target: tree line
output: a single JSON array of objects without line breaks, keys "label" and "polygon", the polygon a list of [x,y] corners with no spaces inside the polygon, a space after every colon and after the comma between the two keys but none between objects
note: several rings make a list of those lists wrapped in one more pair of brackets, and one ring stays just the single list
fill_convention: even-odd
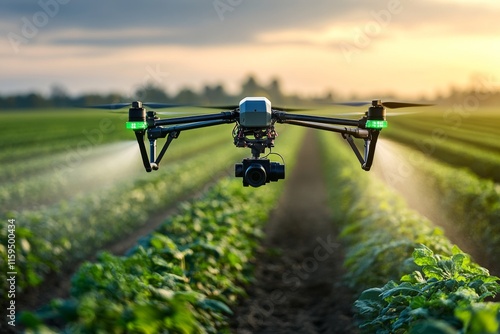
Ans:
[{"label": "tree line", "polygon": [[[222,84],[206,85],[199,91],[186,87],[172,94],[167,92],[164,88],[152,83],[147,83],[137,88],[132,96],[116,93],[87,93],[72,97],[62,86],[53,86],[48,96],[34,92],[4,96],[0,95],[0,109],[64,108],[73,107],[87,107],[95,105],[122,102],[127,102],[135,100],[195,105],[233,105],[238,103],[241,98],[248,96],[264,96],[270,99],[273,105],[285,107],[309,105],[314,104],[324,104],[336,101],[360,101],[369,100],[373,97],[352,96],[347,98],[341,98],[333,92],[329,92],[313,97],[306,97],[295,94],[287,94],[283,92],[280,80],[276,78],[272,79],[268,84],[263,84],[257,81],[254,76],[250,75],[243,82],[238,93],[234,94],[228,93]],[[432,102],[446,105],[460,103],[466,103],[470,104],[479,102],[483,105],[496,105],[500,103],[500,92],[497,85],[489,83],[483,81],[462,89],[451,87],[447,93],[437,95]],[[401,99],[395,96],[389,96],[386,94],[384,98]],[[429,102],[429,98],[421,98],[419,102]]]},{"label": "tree line", "polygon": [[5,109],[28,108],[54,108],[77,107],[85,107],[102,104],[124,102],[136,100],[154,102],[159,102],[198,105],[206,105],[237,104],[244,96],[264,96],[270,99],[274,105],[284,106],[309,104],[313,102],[332,102],[333,93],[326,93],[322,96],[311,98],[302,97],[295,94],[285,94],[282,89],[280,79],[273,79],[267,84],[261,84],[252,76],[248,76],[241,86],[239,92],[235,94],[228,93],[222,84],[206,85],[199,91],[187,87],[171,94],[161,87],[152,83],[147,83],[137,88],[132,96],[115,93],[102,94],[94,93],[88,93],[75,96],[70,96],[62,86],[53,86],[48,96],[35,92],[6,96],[0,96],[0,108]]}]

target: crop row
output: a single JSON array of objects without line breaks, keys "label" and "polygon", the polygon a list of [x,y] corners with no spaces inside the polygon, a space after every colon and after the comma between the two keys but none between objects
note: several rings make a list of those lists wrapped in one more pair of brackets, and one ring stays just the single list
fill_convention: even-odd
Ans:
[{"label": "crop row", "polygon": [[[66,332],[94,333],[99,332],[126,333],[130,332],[147,333],[169,332],[176,333],[214,333],[227,332],[228,316],[232,313],[230,308],[244,292],[241,286],[249,281],[252,272],[249,260],[262,233],[261,228],[278,199],[282,189],[282,183],[273,183],[260,188],[245,188],[238,179],[231,180],[223,179],[200,198],[181,205],[181,210],[169,219],[153,233],[139,242],[126,256],[118,257],[103,253],[99,257],[97,262],[84,264],[72,280],[71,298],[67,300],[55,300],[36,314],[24,313],[20,319],[26,326],[51,331],[42,323],[55,320],[64,323]],[[290,147],[281,152],[287,156],[287,167],[293,167],[300,132],[295,131],[288,136]]]},{"label": "crop row", "polygon": [[[97,154],[106,154],[103,150],[103,144],[122,142],[126,140],[135,141],[135,137],[131,131],[125,130],[124,121],[117,122],[107,118],[99,118],[97,114],[90,118],[95,123],[88,123],[89,116],[84,113],[76,113],[74,117],[79,121],[81,117],[86,121],[68,126],[67,124],[71,118],[62,112],[58,114],[62,118],[55,124],[59,126],[49,130],[39,129],[40,136],[29,135],[25,132],[20,133],[15,126],[4,131],[15,140],[25,139],[26,143],[14,145],[2,140],[2,149],[0,153],[0,182],[12,182],[25,177],[67,168],[81,163]],[[195,134],[181,134],[182,140],[175,141],[169,151],[169,156],[172,151],[178,151],[177,147],[192,143],[200,144],[200,141],[189,139],[195,137],[209,140],[215,136],[222,138],[224,133],[230,141],[231,129],[229,124],[227,128],[209,128],[197,130]],[[53,136],[52,132],[59,133],[63,127],[75,128],[73,133],[62,132],[56,139],[46,138]],[[105,125],[98,125],[105,119]],[[37,114],[37,119],[44,116]]]},{"label": "crop row", "polygon": [[57,111],[5,112],[0,113],[0,131],[2,131],[2,139],[0,155],[0,162],[5,163],[13,161],[21,162],[34,157],[63,152],[69,147],[73,148],[82,145],[98,145],[128,138],[130,134],[124,129],[123,124],[126,119],[123,115],[120,117],[106,113],[87,110],[61,110]]},{"label": "crop row", "polygon": [[[437,228],[428,220],[409,210],[400,198],[371,176],[355,168],[350,153],[340,146],[334,156],[326,154],[325,168],[329,171],[332,203],[337,207],[335,220],[342,223],[341,237],[347,248],[345,266],[347,270],[346,281],[359,295],[355,305],[361,330],[368,333],[420,333],[424,332],[455,333],[496,333],[500,322],[500,303],[484,302],[487,297],[493,296],[500,291],[497,277],[490,276],[488,271],[470,260],[469,256],[450,243],[441,230]],[[325,152],[332,145],[326,143],[333,139],[323,136],[322,140]]]},{"label": "crop row", "polygon": [[437,106],[433,108],[418,109],[419,113],[412,113],[404,115],[404,117],[391,118],[391,123],[399,125],[408,125],[415,122],[420,123],[427,123],[427,130],[432,131],[438,127],[446,131],[451,130],[466,130],[484,133],[485,134],[496,134],[500,122],[500,118],[496,108],[479,108],[476,110],[461,111],[457,108],[446,108],[442,106]]},{"label": "crop row", "polygon": [[435,109],[430,112],[409,115],[392,119],[391,123],[384,136],[398,141],[449,164],[460,167],[467,167],[479,176],[500,182],[497,171],[500,166],[500,138],[498,130],[500,123],[500,117],[495,110],[482,109],[474,110],[462,110],[458,108],[450,108],[446,110]]},{"label": "crop row", "polygon": [[[35,175],[26,175],[23,166],[17,170],[12,165],[8,172],[5,167],[0,168],[1,172],[8,174],[3,176],[17,177],[10,182],[3,182],[0,188],[0,200],[3,204],[4,210],[31,209],[41,205],[48,205],[64,198],[72,197],[84,191],[91,191],[88,186],[93,185],[97,188],[101,188],[121,177],[128,179],[144,171],[136,143],[129,141],[129,142],[98,146],[93,152],[80,156],[76,154],[68,154],[44,157],[42,165],[37,161],[27,161],[26,165],[32,169],[38,167],[42,169]],[[163,164],[167,166],[173,162],[206,151],[213,150],[227,142],[226,147],[230,147],[230,137],[229,132],[202,132],[204,139],[202,143],[192,136],[172,144],[171,150],[164,158]],[[130,162],[127,170],[123,170],[118,164],[124,164],[123,160]],[[45,165],[46,170],[42,170]],[[134,171],[138,171],[131,175]]]},{"label": "crop row", "polygon": [[447,137],[446,133],[427,134],[423,133],[410,132],[402,128],[398,129],[392,129],[386,132],[386,137],[407,145],[429,156],[431,156],[455,167],[466,167],[482,178],[491,179],[496,182],[500,182],[500,175],[497,170],[500,168],[500,156],[497,151],[482,149],[472,145]]},{"label": "crop row", "polygon": [[[389,129],[384,133],[391,132],[396,128],[403,129],[408,132],[416,134],[422,134],[430,137],[442,134],[454,141],[461,142],[472,145],[477,148],[498,152],[500,148],[498,129],[498,126],[493,127],[491,123],[493,118],[481,118],[483,124],[479,125],[469,124],[470,119],[466,119],[460,124],[451,125],[444,124],[437,119],[433,118],[429,119],[427,117],[411,118],[411,121],[399,118],[397,119],[391,119]],[[490,129],[486,125],[492,126]]]},{"label": "crop row", "polygon": [[[249,270],[248,261],[261,233],[260,228],[277,197],[277,190],[268,188],[259,191],[244,189],[236,179],[230,182],[224,180],[197,201],[184,204],[182,210],[163,224],[158,230],[143,240],[125,257],[116,257],[103,252],[96,263],[85,263],[72,280],[71,299],[63,301],[55,300],[37,315],[44,320],[55,319],[68,323],[65,328],[69,332],[92,333],[98,332],[117,333],[135,332],[144,333],[172,332],[177,333],[215,333],[223,330],[231,311],[229,307],[244,291],[237,285],[248,281]],[[39,323],[32,314],[24,314],[20,319],[28,326]]]},{"label": "crop row", "polygon": [[[166,164],[156,173],[148,174],[141,179],[117,186],[107,190],[99,191],[69,200],[47,208],[32,211],[10,212],[7,217],[16,219],[19,226],[16,230],[16,241],[19,245],[16,254],[16,264],[19,275],[17,283],[20,288],[38,285],[48,273],[60,270],[62,265],[75,260],[80,260],[93,253],[107,243],[129,233],[146,222],[149,215],[172,203],[181,196],[197,189],[225,171],[236,158],[244,153],[240,150],[229,151],[223,146],[170,165]],[[7,236],[4,228],[0,234],[1,245],[6,245]],[[4,258],[6,250],[4,246],[0,246],[0,254]],[[203,168],[209,160],[211,166]]]},{"label": "crop row", "polygon": [[[407,174],[426,175],[419,179],[423,186],[434,191],[433,195],[421,200],[438,202],[441,210],[453,224],[453,229],[466,236],[482,250],[482,256],[488,259],[495,259],[495,255],[500,252],[500,202],[500,186],[489,180],[482,179],[466,169],[454,168],[444,163],[432,159],[421,152],[391,143],[397,150],[401,170],[405,170]],[[401,183],[405,177],[401,176]]]}]

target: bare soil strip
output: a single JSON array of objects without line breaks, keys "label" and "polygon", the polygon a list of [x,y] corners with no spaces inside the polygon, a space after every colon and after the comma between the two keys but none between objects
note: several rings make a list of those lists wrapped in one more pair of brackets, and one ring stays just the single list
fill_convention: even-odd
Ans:
[{"label": "bare soil strip", "polygon": [[265,229],[266,236],[261,247],[257,252],[255,267],[255,281],[247,290],[249,296],[236,308],[232,328],[235,333],[355,333],[356,329],[352,320],[352,309],[353,297],[342,284],[343,270],[342,266],[343,258],[342,247],[336,238],[337,232],[331,217],[321,163],[320,154],[316,138],[312,132],[308,132],[294,170],[287,178],[284,194]]}]

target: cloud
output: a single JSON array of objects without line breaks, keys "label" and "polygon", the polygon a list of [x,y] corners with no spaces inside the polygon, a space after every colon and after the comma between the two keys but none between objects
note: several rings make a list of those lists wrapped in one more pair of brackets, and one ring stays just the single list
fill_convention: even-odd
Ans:
[{"label": "cloud", "polygon": [[[144,1],[128,0],[105,2],[94,0],[79,2],[72,0],[41,0],[37,2],[22,0],[7,0],[7,4],[0,14],[0,19],[10,22],[12,32],[20,33],[23,20],[33,21],[34,15],[48,8],[55,13],[43,28],[43,34],[53,37],[44,39],[52,44],[71,44],[94,45],[102,47],[120,45],[126,42],[130,45],[157,44],[169,45],[173,44],[191,46],[239,44],[252,42],[258,33],[277,29],[297,27],[320,27],[327,22],[341,20],[343,16],[356,9],[363,2],[357,1],[356,7],[347,1],[332,2],[323,0],[312,3],[296,0],[281,1],[247,0],[219,0],[195,1],[191,0],[163,1]],[[144,35],[131,35],[126,32],[137,29],[148,33]],[[75,36],[61,37],[63,31],[78,31]],[[86,36],[80,32],[88,32]],[[220,7],[221,2],[226,6]],[[63,5],[59,1],[68,3]]]},{"label": "cloud", "polygon": [[[40,0],[36,2],[28,0],[8,0],[0,14],[0,20],[10,23],[10,32],[22,35],[23,20],[34,21],[37,14],[49,11],[49,19],[36,39],[49,45],[78,45],[104,48],[124,46],[159,45],[178,45],[194,47],[225,45],[237,45],[262,42],[262,35],[291,31],[302,31],[310,33],[312,43],[301,37],[275,42],[290,44],[315,44],[315,32],[323,33],[326,29],[337,26],[346,35],[374,20],[374,15],[386,13],[396,6],[401,13],[390,17],[391,30],[428,30],[445,34],[499,34],[500,27],[497,23],[500,12],[499,6],[493,6],[485,11],[485,5],[462,1],[458,4],[443,1],[378,0],[338,1],[318,0],[313,3],[300,0],[267,1],[263,0],[180,0],[162,1],[158,0],[140,1],[132,0],[110,1]],[[333,39],[329,44],[336,45],[343,41]]]},{"label": "cloud", "polygon": [[[331,88],[332,76],[343,86],[361,88],[366,84],[365,73],[383,69],[384,83],[398,88],[402,69],[425,66],[428,72],[439,73],[442,82],[456,81],[458,76],[467,77],[470,70],[479,70],[486,64],[495,64],[495,43],[500,35],[500,4],[489,0],[354,0],[319,0],[312,2],[300,0],[110,0],[106,1],[90,0],[3,0],[0,12],[0,50],[5,70],[0,81],[0,89],[9,91],[35,87],[47,87],[50,82],[62,82],[76,91],[109,87],[121,87],[139,82],[144,76],[146,66],[158,66],[171,73],[167,85],[174,87],[202,82],[238,80],[249,72],[283,77],[297,89],[318,89],[327,83]],[[47,21],[37,28],[38,32],[17,46],[7,39],[8,33],[23,36],[23,24],[43,19],[45,14]],[[443,67],[451,67],[446,75],[442,74]],[[398,70],[391,70],[396,62],[400,63]],[[423,77],[420,82],[430,82],[428,77]],[[395,79],[389,83],[390,72]],[[230,7],[216,7],[223,3]]]}]

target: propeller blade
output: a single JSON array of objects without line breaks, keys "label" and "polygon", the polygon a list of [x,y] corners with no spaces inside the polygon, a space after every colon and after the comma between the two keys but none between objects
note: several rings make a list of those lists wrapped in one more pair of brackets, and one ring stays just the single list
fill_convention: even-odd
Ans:
[{"label": "propeller blade", "polygon": [[369,101],[371,102],[336,102],[332,104],[337,105],[341,105],[357,107],[367,105],[369,105],[373,102]]},{"label": "propeller blade", "polygon": [[392,116],[399,116],[411,114],[418,114],[423,112],[412,111],[414,112],[403,112],[399,111],[401,112],[388,112],[387,111],[386,116],[394,117]]},{"label": "propeller blade", "polygon": [[[198,107],[204,108],[215,109],[234,110],[240,107],[238,106],[240,105],[219,105],[217,106],[200,106]],[[284,112],[291,111],[289,112],[298,111],[303,111],[312,110],[312,109],[301,108],[297,108],[277,107],[272,107],[273,110],[282,111],[286,111]]]},{"label": "propeller blade", "polygon": [[432,106],[435,104],[427,104],[415,103],[395,102],[382,102],[383,106],[387,108],[393,109],[409,107],[417,107],[428,106]]},{"label": "propeller blade", "polygon": [[205,114],[207,113],[188,111],[171,111],[173,112],[165,111],[156,111],[156,114],[171,116],[175,116],[180,115],[184,116],[201,115]]},{"label": "propeller blade", "polygon": [[197,107],[212,109],[217,109],[230,110],[234,110],[240,107],[238,106],[240,105],[219,105],[215,106],[199,106]]},{"label": "propeller blade", "polygon": [[329,115],[336,116],[361,116],[365,114],[364,112],[352,112],[350,113],[335,113],[333,114],[329,113]]},{"label": "propeller blade", "polygon": [[[434,104],[411,103],[401,102],[382,102],[382,105],[387,108],[392,109],[402,108],[409,107],[433,106]],[[361,106],[370,105],[373,103],[371,102],[365,102],[362,101],[358,102],[342,102],[332,103],[336,105],[341,105],[357,107]]]},{"label": "propeller blade", "polygon": [[[122,103],[102,104],[96,105],[86,106],[86,108],[105,109],[109,109],[113,110],[120,109],[122,108],[131,106],[133,104],[130,102],[124,102]],[[143,102],[142,105],[145,106],[152,108],[168,108],[183,107],[187,105],[170,103]]]},{"label": "propeller blade", "polygon": [[86,106],[86,108],[105,109],[110,109],[114,110],[123,108],[127,106],[131,105],[131,103],[116,103],[112,104],[104,104],[96,105]]},{"label": "propeller blade", "polygon": [[308,111],[313,110],[315,109],[307,108],[295,108],[281,107],[277,106],[279,107],[272,107],[273,110],[280,111],[289,112],[293,112]]},{"label": "propeller blade", "polygon": [[[416,111],[410,111],[402,112],[404,111],[399,111],[397,112],[386,112],[386,116],[397,116],[411,114],[421,113],[422,112]],[[349,113],[336,113],[332,115],[339,116],[356,116],[363,115],[366,113],[364,112],[353,112]]]},{"label": "propeller blade", "polygon": [[188,106],[183,104],[167,103],[162,103],[148,102],[144,102],[143,105],[152,108],[168,108],[183,107]]}]

